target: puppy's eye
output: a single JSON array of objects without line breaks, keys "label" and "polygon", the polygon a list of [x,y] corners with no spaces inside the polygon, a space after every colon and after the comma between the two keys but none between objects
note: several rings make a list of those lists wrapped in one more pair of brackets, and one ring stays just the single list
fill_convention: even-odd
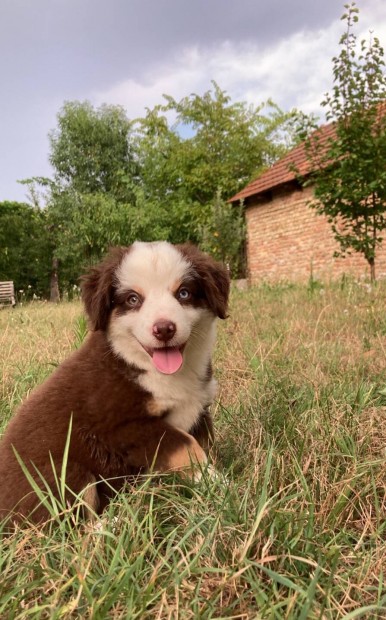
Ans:
[{"label": "puppy's eye", "polygon": [[132,308],[135,308],[140,306],[141,304],[141,299],[139,295],[133,292],[132,292],[127,296],[126,300],[126,304]]},{"label": "puppy's eye", "polygon": [[192,295],[190,291],[186,288],[184,287],[182,287],[178,290],[177,295],[177,299],[183,301],[187,301],[191,299]]}]

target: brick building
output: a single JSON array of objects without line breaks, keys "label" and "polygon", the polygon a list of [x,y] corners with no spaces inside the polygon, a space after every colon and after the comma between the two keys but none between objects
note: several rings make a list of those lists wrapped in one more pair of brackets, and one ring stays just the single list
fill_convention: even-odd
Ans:
[{"label": "brick building", "polygon": [[[370,275],[367,262],[361,255],[356,253],[344,258],[334,258],[333,253],[340,248],[334,238],[326,218],[307,205],[313,194],[312,187],[303,188],[297,179],[293,166],[305,177],[310,170],[304,147],[301,143],[232,198],[231,202],[244,201],[247,231],[247,250],[248,276],[253,283],[264,280],[278,281],[282,280],[305,281],[309,279],[312,272],[313,277],[326,282],[346,274],[359,278]],[[378,251],[375,264],[377,278],[386,277],[386,241]],[[319,130],[324,141],[333,135],[333,125],[325,125]]]}]

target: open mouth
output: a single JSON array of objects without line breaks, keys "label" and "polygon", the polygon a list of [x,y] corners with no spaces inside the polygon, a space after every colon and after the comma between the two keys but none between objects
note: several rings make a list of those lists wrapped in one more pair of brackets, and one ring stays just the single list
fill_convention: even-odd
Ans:
[{"label": "open mouth", "polygon": [[145,348],[147,352],[152,358],[154,366],[163,374],[173,374],[179,370],[183,362],[183,355],[182,355],[185,345],[177,347],[169,347],[167,346],[153,349]]}]

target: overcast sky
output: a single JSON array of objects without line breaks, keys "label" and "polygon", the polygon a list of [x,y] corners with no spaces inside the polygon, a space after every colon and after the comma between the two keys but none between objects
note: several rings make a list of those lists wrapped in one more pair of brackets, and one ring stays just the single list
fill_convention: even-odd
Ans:
[{"label": "overcast sky", "polygon": [[[306,112],[316,112],[324,120],[319,105],[325,92],[331,88],[331,57],[339,51],[338,42],[345,26],[340,20],[344,3],[337,0],[0,0],[0,64],[1,86],[0,109],[0,200],[25,200],[25,189],[16,180],[34,176],[50,176],[48,160],[49,145],[47,133],[56,126],[56,115],[65,100],[88,100],[93,104],[110,103],[124,105],[130,119],[143,115],[144,109],[161,102],[163,92],[178,99],[193,92],[201,94],[210,88],[212,78],[236,100],[258,104],[270,97],[285,110],[296,107]],[[360,18],[357,32],[367,37],[369,30],[373,30],[386,50],[386,0],[359,0]]]}]

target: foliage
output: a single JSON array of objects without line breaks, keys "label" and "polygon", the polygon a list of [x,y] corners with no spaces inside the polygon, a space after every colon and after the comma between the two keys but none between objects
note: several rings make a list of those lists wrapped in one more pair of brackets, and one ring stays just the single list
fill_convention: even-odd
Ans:
[{"label": "foliage", "polygon": [[235,206],[223,200],[219,191],[213,204],[208,222],[202,233],[202,248],[229,267],[231,274],[233,278],[241,277],[245,272],[244,255],[245,233],[245,228],[243,210],[243,205]]},{"label": "foliage", "polygon": [[[14,534],[0,539],[0,617],[21,620],[96,618],[170,619],[257,618],[264,620],[346,620],[357,618],[384,618],[386,606],[385,575],[386,542],[385,505],[386,377],[384,355],[386,287],[381,281],[371,292],[347,278],[341,285],[328,286],[310,295],[307,286],[261,286],[232,294],[229,319],[218,324],[218,345],[214,367],[219,383],[218,401],[213,407],[216,430],[216,447],[210,456],[218,475],[212,478],[205,473],[199,484],[165,476],[139,478],[114,499],[98,523],[80,523],[79,515],[71,513],[66,505],[52,501],[52,509],[62,513],[46,527],[20,527]],[[81,343],[84,336],[80,303],[37,304],[0,312],[2,387],[0,402],[1,432],[20,401]]]},{"label": "foliage", "polygon": [[374,279],[376,252],[382,241],[382,232],[386,227],[386,82],[384,70],[383,50],[378,39],[372,36],[368,42],[362,41],[358,51],[357,38],[352,28],[358,20],[358,10],[354,4],[345,5],[347,11],[341,18],[347,22],[347,28],[340,41],[341,49],[339,56],[333,58],[334,87],[331,93],[326,95],[323,105],[327,108],[327,121],[334,121],[335,136],[329,139],[326,145],[317,131],[306,141],[306,152],[313,169],[310,180],[315,187],[315,200],[312,204],[318,212],[327,216],[342,253],[354,251],[362,253],[370,265],[372,279]]},{"label": "foliage", "polygon": [[56,234],[56,240],[55,255],[60,259],[62,266],[66,267],[70,276],[76,268],[81,269],[98,260],[103,253],[107,251],[110,245],[118,245],[127,242],[125,235],[127,231],[127,213],[126,206],[116,201],[111,195],[103,193],[80,193],[68,190],[57,194],[48,209]]},{"label": "foliage", "polygon": [[194,132],[192,137],[181,141],[175,156],[179,163],[180,175],[190,199],[204,205],[211,203],[219,190],[226,197],[233,195],[264,167],[268,166],[283,153],[283,149],[281,132],[285,131],[286,125],[293,117],[294,113],[284,113],[271,100],[256,107],[242,102],[232,103],[230,97],[213,81],[213,91],[208,91],[201,96],[194,93],[178,102],[170,96],[166,96],[167,104],[163,110],[176,114],[176,127]]},{"label": "foliage", "polygon": [[233,103],[228,95],[213,81],[213,88],[202,95],[192,94],[178,102],[173,97],[165,95],[166,103],[148,111],[146,117],[137,121],[137,149],[141,173],[141,182],[146,197],[173,212],[174,205],[185,205],[185,220],[188,225],[188,239],[201,242],[201,233],[211,217],[212,205],[219,191],[225,197],[232,196],[265,167],[283,154],[288,145],[286,141],[292,130],[292,124],[298,116],[297,112],[284,113],[271,101],[257,107],[249,106],[244,102]]},{"label": "foliage", "polygon": [[0,280],[13,280],[17,291],[30,292],[30,295],[42,296],[47,294],[49,282],[50,246],[47,224],[46,213],[28,204],[22,203],[5,201],[0,203]]},{"label": "foliage", "polygon": [[131,242],[129,219],[132,204],[135,199],[134,184],[137,169],[130,144],[131,124],[121,107],[104,105],[95,110],[88,102],[66,102],[58,115],[58,127],[50,135],[50,161],[54,169],[54,180],[36,177],[27,181],[32,199],[38,203],[37,186],[46,189],[46,212],[53,248],[53,263],[58,262],[62,289],[71,290],[85,267],[99,258],[112,245]]},{"label": "foliage", "polygon": [[128,202],[132,196],[131,185],[136,173],[136,167],[130,143],[131,124],[121,106],[104,105],[96,109],[88,102],[65,102],[57,117],[58,127],[50,133],[50,162],[55,172],[55,182],[63,190],[68,188],[80,194],[104,193],[112,196],[119,201]]}]

